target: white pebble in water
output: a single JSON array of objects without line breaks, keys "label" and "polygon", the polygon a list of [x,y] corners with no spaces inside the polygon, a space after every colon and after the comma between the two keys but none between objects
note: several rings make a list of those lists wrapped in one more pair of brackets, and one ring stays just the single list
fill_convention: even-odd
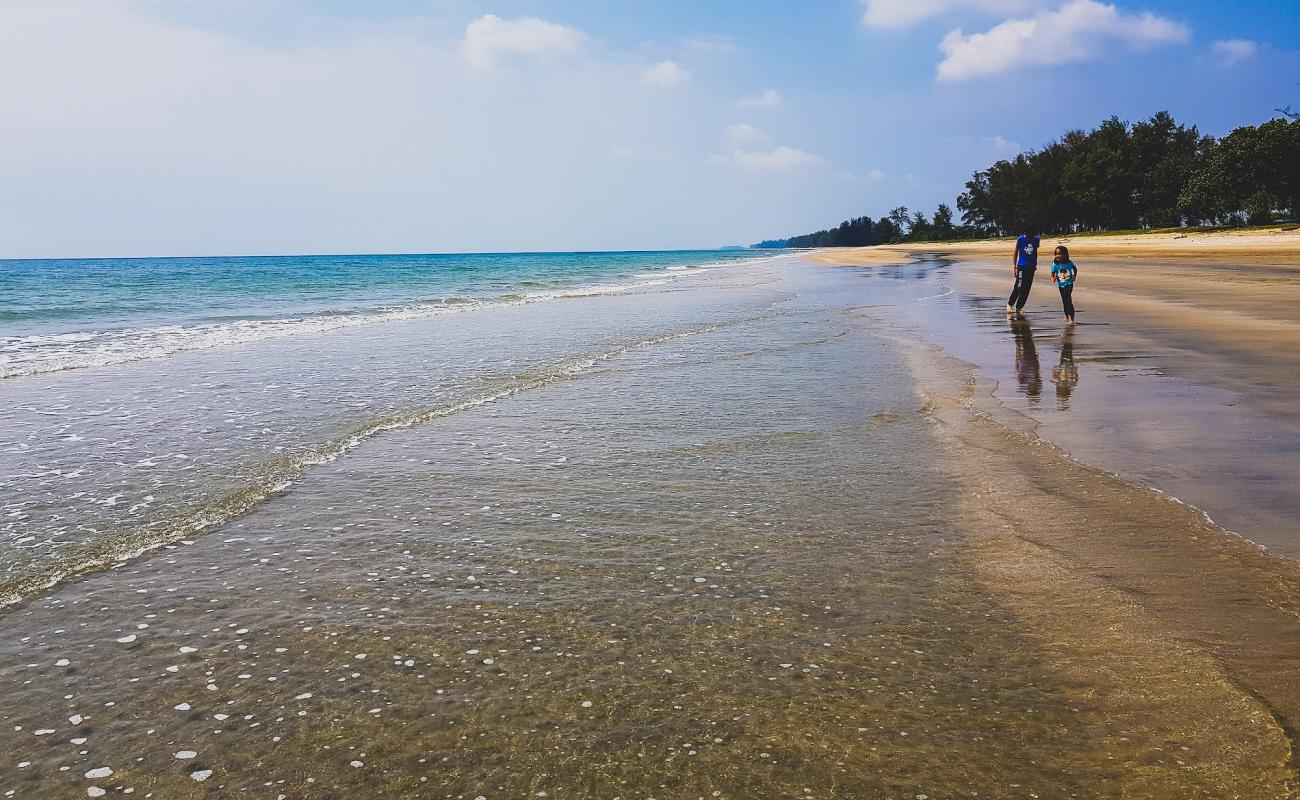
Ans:
[{"label": "white pebble in water", "polygon": [[188,646],[181,646],[178,651],[182,654],[187,654],[192,653],[197,651],[197,648],[192,647]]},{"label": "white pebble in water", "polygon": [[187,711],[191,709],[190,704],[186,703],[181,703],[175,706],[174,705],[174,710],[183,711]]},{"label": "white pebble in water", "polygon": [[190,777],[194,780],[200,782],[205,780],[213,774],[213,770],[209,769],[202,769],[190,773]]},{"label": "white pebble in water", "polygon": [[120,638],[116,640],[119,643],[128,644],[136,641],[137,637],[134,633]]},{"label": "white pebble in water", "polygon": [[87,796],[94,798],[106,796],[106,790],[100,787],[92,786],[87,788]]},{"label": "white pebble in water", "polygon": [[55,661],[55,666],[62,667],[68,666],[70,663],[69,659],[63,658]]},{"label": "white pebble in water", "polygon": [[589,700],[585,700],[580,704],[584,708],[590,708],[593,706],[593,702]]},{"label": "white pebble in water", "polygon": [[100,767],[89,770],[85,774],[86,779],[97,779],[109,777],[113,774],[113,770],[109,767]]},{"label": "white pebble in water", "polygon": [[190,750],[183,750],[175,753],[175,758],[179,760],[187,760],[195,758],[198,754],[194,751]]},{"label": "white pebble in water", "polygon": [[360,768],[364,766],[363,762],[358,760],[354,760],[350,762],[352,767],[356,768]]},{"label": "white pebble in water", "polygon": [[55,733],[55,729],[37,729],[34,733],[35,736],[43,736]]},{"label": "white pebble in water", "polygon": [[311,692],[305,692],[300,694],[295,697],[296,700],[305,700],[310,699],[314,696]]},{"label": "white pebble in water", "polygon": [[68,718],[69,722],[74,725],[80,725],[83,721],[83,716],[76,714]]}]

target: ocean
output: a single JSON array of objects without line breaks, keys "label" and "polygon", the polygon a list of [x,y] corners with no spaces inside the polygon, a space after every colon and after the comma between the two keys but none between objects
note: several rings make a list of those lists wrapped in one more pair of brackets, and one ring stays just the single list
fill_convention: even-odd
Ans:
[{"label": "ocean", "polygon": [[[1286,727],[1274,719],[1296,706],[1293,682],[1261,643],[1294,641],[1293,585],[1272,561],[1169,498],[1074,461],[998,417],[1032,412],[1056,427],[1107,395],[1106,386],[1164,379],[1126,369],[1106,340],[1070,340],[1040,321],[1013,326],[953,291],[951,265],[936,258],[885,270],[830,267],[763,251],[469,256],[393,256],[0,263],[5,295],[0,430],[0,792],[15,799],[130,794],[141,797],[746,798],[1220,796],[1249,783],[1261,797],[1288,780]],[[1006,404],[983,406],[979,359],[1006,382]],[[1137,614],[1123,586],[1154,583],[1151,617]],[[960,362],[926,340],[936,330],[972,353]]]},{"label": "ocean", "polygon": [[679,251],[669,252],[551,253],[103,259],[15,260],[0,262],[0,378],[103,365],[358,325],[479,309],[494,305],[615,292],[655,285],[677,274],[750,260],[763,255],[745,251]]}]

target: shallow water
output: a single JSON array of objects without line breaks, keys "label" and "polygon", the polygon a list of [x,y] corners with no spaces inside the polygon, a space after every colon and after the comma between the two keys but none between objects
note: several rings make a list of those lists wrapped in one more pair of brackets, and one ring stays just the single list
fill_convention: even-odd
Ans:
[{"label": "shallow water", "polygon": [[[311,464],[333,457],[377,429],[404,424],[571,372],[661,330],[654,319],[590,320],[575,310],[605,294],[671,285],[674,276],[690,277],[711,254],[656,254],[639,261],[626,254],[590,255],[584,272],[576,254],[521,268],[510,259],[452,271],[443,261],[486,261],[487,257],[450,257],[412,264],[388,257],[391,286],[367,287],[365,297],[384,296],[397,305],[402,291],[482,291],[543,281],[569,287],[561,297],[478,304],[457,313],[367,314],[359,305],[347,325],[334,327],[333,316],[287,316],[290,307],[322,308],[356,292],[318,290],[316,283],[345,284],[345,278],[308,259],[294,267],[328,273],[300,283],[291,299],[271,290],[249,300],[248,263],[201,293],[215,304],[243,302],[236,326],[253,323],[260,308],[297,332],[278,332],[253,341],[209,341],[200,333],[207,323],[192,299],[171,313],[166,327],[112,327],[111,315],[68,319],[59,324],[121,339],[130,345],[130,361],[82,369],[61,369],[67,359],[78,364],[95,356],[97,345],[68,345],[70,352],[40,362],[55,371],[0,380],[0,398],[6,405],[0,436],[0,603],[13,601],[70,574],[197,532],[251,506]],[[198,349],[175,352],[153,347],[157,336],[200,337]],[[630,279],[597,292],[590,283],[627,274]],[[637,269],[657,271],[659,278],[637,280]],[[154,288],[147,294],[165,305],[167,294]],[[16,294],[37,294],[39,281]],[[270,285],[286,290],[289,276]],[[546,325],[546,336],[535,335],[535,325]],[[8,326],[40,322],[28,317]]]},{"label": "shallow water", "polygon": [[[0,651],[0,792],[17,798],[133,793],[137,796],[650,797],[1057,797],[1107,794],[1135,774],[1157,788],[1134,796],[1214,796],[1198,774],[1180,782],[1183,741],[1211,755],[1255,719],[1224,717],[1221,734],[1184,731],[1147,709],[1116,731],[1101,714],[1116,689],[1111,675],[1063,671],[1058,647],[1024,622],[966,551],[978,519],[901,348],[877,322],[883,289],[851,271],[773,264],[729,268],[632,293],[426,319],[78,373],[55,379],[70,409],[106,393],[127,409],[209,427],[186,434],[209,454],[190,471],[200,507],[211,508],[211,485],[265,487],[203,536],[173,537],[157,551],[74,580],[6,611]],[[176,400],[162,391],[188,379],[194,389]],[[50,496],[50,513],[70,513],[66,497]],[[281,446],[287,461],[246,456]]]},{"label": "shallow water", "polygon": [[[432,796],[608,795],[849,796],[868,789],[920,793],[960,783],[989,791],[1011,775],[1043,785],[1069,784],[1058,757],[1071,716],[1018,638],[978,589],[948,560],[950,486],[925,465],[935,457],[901,360],[842,309],[853,297],[781,282],[723,292],[676,292],[587,304],[587,321],[615,322],[626,341],[633,306],[654,321],[655,333],[573,375],[429,423],[375,437],[212,535],[86,578],[16,611],[6,619],[4,745],[19,794],[80,793],[91,785],[175,796],[210,786],[297,792],[375,789]],[[515,319],[542,340],[555,320],[530,312]],[[754,285],[778,279],[752,272],[736,279]],[[102,765],[114,770],[105,780],[84,777]]]}]

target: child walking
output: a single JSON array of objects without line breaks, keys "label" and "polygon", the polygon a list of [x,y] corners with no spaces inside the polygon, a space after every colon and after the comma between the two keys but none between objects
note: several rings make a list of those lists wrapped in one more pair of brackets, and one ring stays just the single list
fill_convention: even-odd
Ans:
[{"label": "child walking", "polygon": [[1072,292],[1078,269],[1070,259],[1068,248],[1062,245],[1055,248],[1051,272],[1059,290],[1062,301],[1065,321],[1072,327],[1075,323],[1075,309],[1072,299]]}]

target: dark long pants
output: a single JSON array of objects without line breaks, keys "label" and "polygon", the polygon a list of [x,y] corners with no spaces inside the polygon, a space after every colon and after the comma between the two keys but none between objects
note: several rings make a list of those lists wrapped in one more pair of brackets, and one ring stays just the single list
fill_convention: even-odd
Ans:
[{"label": "dark long pants", "polygon": [[1017,270],[1015,283],[1007,303],[1009,307],[1014,306],[1017,311],[1022,310],[1027,301],[1034,278],[1034,268]]},{"label": "dark long pants", "polygon": [[1072,299],[1072,295],[1073,285],[1058,287],[1060,292],[1065,316],[1073,319],[1075,315],[1075,308]]}]

